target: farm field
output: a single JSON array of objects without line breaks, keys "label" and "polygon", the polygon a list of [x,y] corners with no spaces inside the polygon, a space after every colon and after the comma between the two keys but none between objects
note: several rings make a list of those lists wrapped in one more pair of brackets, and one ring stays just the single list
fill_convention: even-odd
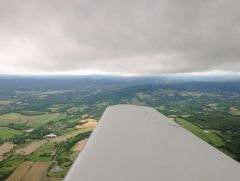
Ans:
[{"label": "farm field", "polygon": [[9,153],[14,147],[15,145],[9,142],[6,142],[0,146],[0,161],[1,161],[6,157],[5,154]]},{"label": "farm field", "polygon": [[10,114],[5,114],[0,116],[0,125],[4,125],[5,126],[9,124],[25,124],[31,127],[37,127],[45,124],[51,121],[59,120],[60,116],[65,116],[58,113],[45,114],[41,115],[36,115],[32,116],[28,115],[23,115],[19,113],[8,113]]},{"label": "farm field", "polygon": [[87,122],[81,125],[77,125],[76,128],[83,129],[94,129],[95,128],[97,124],[97,120],[89,118],[81,121],[85,121]]},{"label": "farm field", "polygon": [[240,110],[234,107],[231,107],[230,109],[230,113],[236,116],[240,116]]},{"label": "farm field", "polygon": [[11,175],[11,176],[6,179],[6,181],[10,181],[23,180],[24,177],[31,168],[34,163],[35,162],[27,161],[18,166],[15,170]]},{"label": "farm field", "polygon": [[15,101],[7,100],[0,100],[0,105],[7,105],[13,103]]},{"label": "farm field", "polygon": [[55,144],[50,142],[48,142],[44,144],[40,144],[42,145],[35,151],[31,154],[27,156],[27,159],[32,161],[39,162],[37,161],[42,162],[50,162],[55,154],[57,150],[57,148]]},{"label": "farm field", "polygon": [[46,172],[49,166],[49,163],[45,162],[36,162],[32,164],[30,168],[27,172],[22,179],[24,181],[41,181],[42,177],[43,175],[44,177],[44,172]]},{"label": "farm field", "polygon": [[193,124],[181,118],[176,118],[176,122],[186,129],[188,130],[197,136],[216,147],[219,147],[224,146],[224,143],[221,138],[210,130],[204,130]]},{"label": "farm field", "polygon": [[16,150],[16,154],[19,155],[28,155],[35,151],[39,148],[44,144],[47,142],[44,140],[37,140],[30,143],[31,144],[26,145],[23,147]]},{"label": "farm field", "polygon": [[84,129],[74,129],[70,131],[65,133],[65,134],[55,138],[50,138],[49,141],[51,142],[55,142],[59,143],[67,140],[78,135],[82,133],[88,132],[89,131],[93,129],[86,128]]},{"label": "farm field", "polygon": [[23,133],[21,131],[13,129],[6,127],[0,127],[0,138],[5,140],[11,138],[12,138],[17,135],[21,135]]},{"label": "farm field", "polygon": [[85,140],[82,140],[76,143],[75,147],[74,145],[73,151],[77,152],[81,152],[86,144],[88,139],[83,139]]},{"label": "farm field", "polygon": [[45,181],[62,181],[64,179],[61,178],[51,177],[47,177],[46,176]]}]

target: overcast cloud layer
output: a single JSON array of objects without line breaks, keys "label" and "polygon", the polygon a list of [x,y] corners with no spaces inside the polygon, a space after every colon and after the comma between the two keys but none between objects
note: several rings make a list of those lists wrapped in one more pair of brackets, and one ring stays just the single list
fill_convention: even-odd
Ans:
[{"label": "overcast cloud layer", "polygon": [[117,74],[151,74],[197,72],[214,71],[233,71],[240,72],[240,0],[116,0],[0,0],[0,73],[4,74],[61,73],[99,73],[103,72]]}]

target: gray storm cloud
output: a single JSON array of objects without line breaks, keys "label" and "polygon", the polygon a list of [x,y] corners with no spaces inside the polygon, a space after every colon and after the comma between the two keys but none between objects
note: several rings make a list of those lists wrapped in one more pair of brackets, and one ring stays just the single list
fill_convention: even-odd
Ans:
[{"label": "gray storm cloud", "polygon": [[6,74],[32,73],[75,72],[79,73],[90,71],[125,74],[151,74],[197,72],[214,71],[231,71],[240,72],[240,0],[186,0],[182,1],[176,0],[63,0],[0,0],[0,73]]}]

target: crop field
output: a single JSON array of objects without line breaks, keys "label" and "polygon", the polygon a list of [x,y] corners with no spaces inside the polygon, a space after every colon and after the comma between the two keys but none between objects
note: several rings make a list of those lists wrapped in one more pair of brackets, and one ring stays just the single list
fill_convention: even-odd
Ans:
[{"label": "crop field", "polygon": [[18,166],[15,170],[11,175],[11,176],[6,179],[6,181],[10,181],[23,180],[24,177],[31,168],[31,167],[34,163],[35,162],[27,161]]},{"label": "crop field", "polygon": [[49,163],[47,162],[39,162],[25,161],[25,162],[18,166],[10,176],[10,177],[7,178],[6,181],[40,181],[43,177],[44,179],[44,174],[48,168],[49,167]]},{"label": "crop field", "polygon": [[24,176],[22,179],[22,181],[41,181],[42,177],[47,170],[49,166],[49,163],[47,162],[34,162],[34,163]]},{"label": "crop field", "polygon": [[31,143],[26,145],[22,148],[17,149],[16,152],[17,155],[28,155],[35,151],[39,148],[44,144],[47,142],[44,140],[37,140],[32,142]]},{"label": "crop field", "polygon": [[24,158],[16,155],[11,154],[13,155],[9,155],[9,157],[7,159],[0,163],[0,180],[4,180],[9,176],[10,176],[13,171],[22,163],[24,162]]},{"label": "crop field", "polygon": [[57,147],[56,149],[56,147],[54,143],[49,142],[45,144],[40,147],[30,155],[27,158],[30,160],[37,162],[39,161],[40,162],[47,162],[51,161],[52,157],[55,155]]},{"label": "crop field", "polygon": [[23,134],[22,133],[22,131],[17,130],[6,127],[0,127],[0,138],[2,139],[6,139],[4,140],[11,138],[13,138],[15,136]]},{"label": "crop field", "polygon": [[73,151],[80,152],[82,151],[88,140],[89,139],[86,139],[82,140],[76,143],[75,147],[74,145]]},{"label": "crop field", "polygon": [[61,110],[65,108],[66,105],[62,104],[54,104],[47,108],[48,112],[50,110],[52,112],[61,112]]},{"label": "crop field", "polygon": [[70,138],[74,137],[78,135],[89,131],[90,130],[92,129],[74,129],[72,130],[67,132],[63,135],[55,138],[50,138],[49,141],[51,142],[55,142],[59,143],[67,140]]},{"label": "crop field", "polygon": [[5,142],[4,144],[0,145],[0,161],[1,161],[5,158],[5,154],[9,153],[14,147],[15,145],[9,142]]},{"label": "crop field", "polygon": [[0,105],[7,105],[13,103],[15,101],[7,100],[0,100]]},{"label": "crop field", "polygon": [[97,120],[89,118],[81,121],[85,121],[87,122],[81,125],[77,125],[76,128],[83,129],[94,129],[95,128],[97,124]]},{"label": "crop field", "polygon": [[29,126],[33,127],[37,127],[47,124],[49,122],[56,121],[60,119],[60,118],[64,118],[65,116],[64,114],[54,113],[50,114],[46,114],[41,116],[33,122],[29,122],[29,124],[28,122]]},{"label": "crop field", "polygon": [[240,116],[240,110],[234,107],[231,107],[230,110],[230,114],[232,114],[236,116]]},{"label": "crop field", "polygon": [[61,178],[51,177],[47,177],[46,176],[45,181],[62,181],[64,179]]},{"label": "crop field", "polygon": [[220,137],[211,131],[204,130],[193,124],[185,120],[180,118],[176,118],[176,122],[197,136],[201,138],[207,142],[217,147],[220,147],[224,145],[224,143]]},{"label": "crop field", "polygon": [[33,116],[23,115],[19,113],[7,113],[9,114],[4,114],[0,116],[0,122],[1,124],[16,123],[16,122],[19,123],[24,123],[34,121],[42,117],[40,116]]},{"label": "crop field", "polygon": [[52,121],[55,121],[65,116],[58,113],[47,114],[32,116],[27,115],[23,115],[19,113],[8,113],[10,114],[5,114],[0,116],[0,125],[7,125],[11,123],[14,124],[18,123],[21,124],[26,124],[31,127],[38,127]]}]

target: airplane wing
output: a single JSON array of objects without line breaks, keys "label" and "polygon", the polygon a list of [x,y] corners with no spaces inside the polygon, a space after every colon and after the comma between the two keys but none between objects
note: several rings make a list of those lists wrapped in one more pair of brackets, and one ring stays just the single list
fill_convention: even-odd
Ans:
[{"label": "airplane wing", "polygon": [[102,116],[96,128],[90,137],[86,146],[74,163],[64,181],[240,181],[240,164],[236,161],[181,127],[176,123],[150,107],[128,105],[109,106]]}]

